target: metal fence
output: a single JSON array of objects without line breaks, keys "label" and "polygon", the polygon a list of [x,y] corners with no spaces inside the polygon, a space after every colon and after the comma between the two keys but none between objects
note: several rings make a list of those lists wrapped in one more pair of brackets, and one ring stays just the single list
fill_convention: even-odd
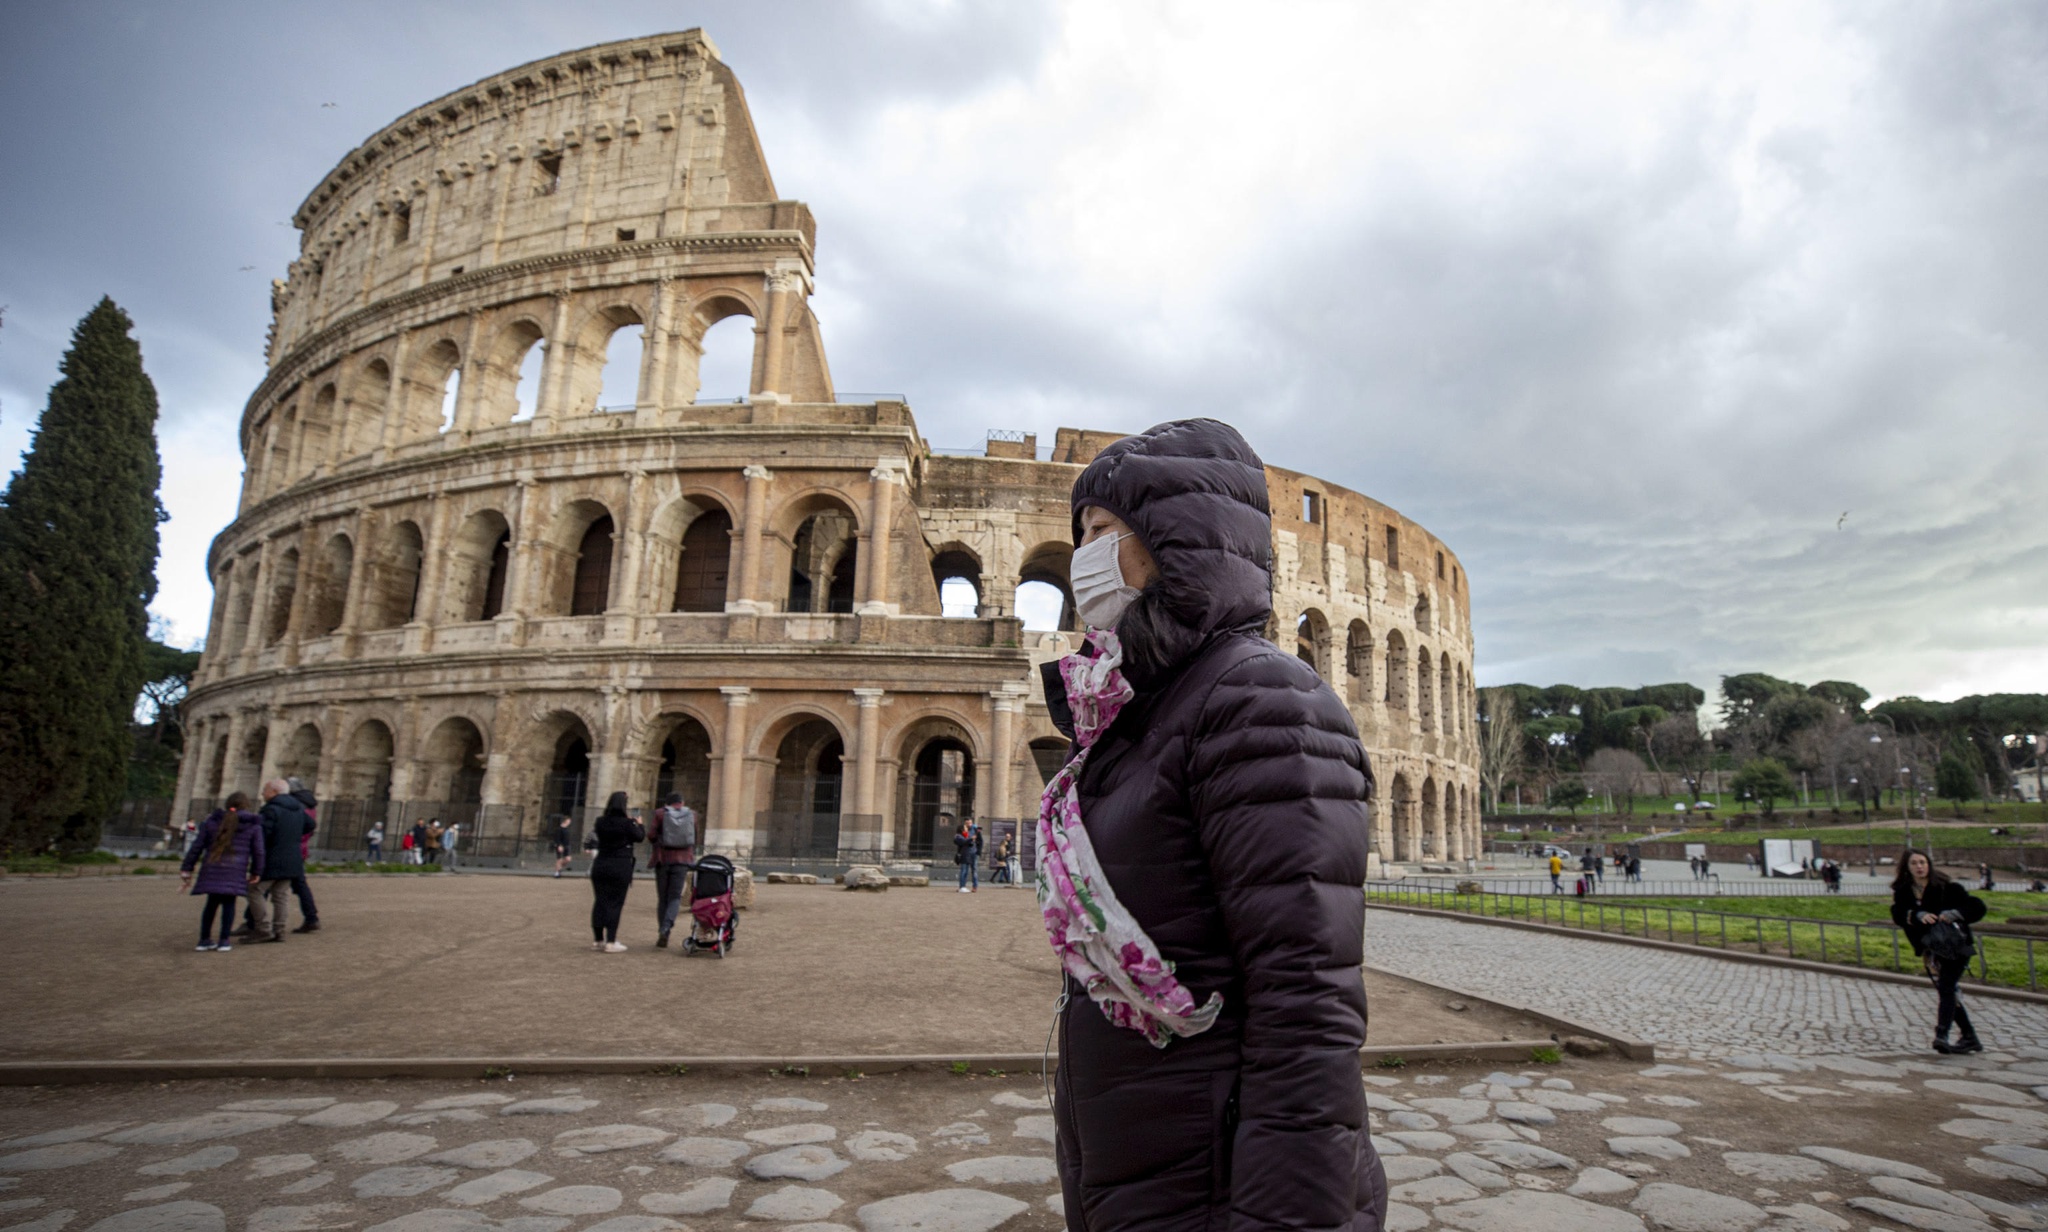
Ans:
[{"label": "metal fence", "polygon": [[[1441,887],[1371,881],[1365,888],[1368,902],[1397,906],[1414,906],[1478,916],[1550,924],[1563,927],[1783,956],[1902,973],[1918,973],[1924,968],[1894,924],[1826,920],[1608,902],[1574,896],[1516,893],[1462,893]],[[1982,924],[1975,930],[1978,948],[1970,974],[1976,981],[2041,991],[2035,938],[1995,934]]]},{"label": "metal fence", "polygon": [[[1690,897],[1855,897],[1890,896],[1889,884],[1845,881],[1837,892],[1831,893],[1823,881],[1798,878],[1724,882],[1715,873],[1704,879],[1671,879],[1630,881],[1619,875],[1593,880],[1587,892],[1593,896]],[[1497,894],[1575,894],[1575,882],[1582,875],[1577,869],[1568,869],[1560,876],[1562,891],[1552,890],[1547,873],[1520,877],[1473,877],[1411,874],[1403,882],[1439,888],[1477,883],[1485,892]]]}]

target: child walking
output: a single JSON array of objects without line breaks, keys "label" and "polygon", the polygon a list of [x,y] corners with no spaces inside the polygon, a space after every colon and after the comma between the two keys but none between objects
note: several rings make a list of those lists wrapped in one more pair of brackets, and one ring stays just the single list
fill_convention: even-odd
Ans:
[{"label": "child walking", "polygon": [[[257,882],[265,864],[266,853],[259,819],[247,810],[249,800],[245,793],[235,792],[203,822],[182,861],[180,888],[205,897],[198,951],[229,952],[232,948],[230,937],[237,912],[237,898],[247,894]],[[213,939],[216,917],[218,922],[217,941]]]}]

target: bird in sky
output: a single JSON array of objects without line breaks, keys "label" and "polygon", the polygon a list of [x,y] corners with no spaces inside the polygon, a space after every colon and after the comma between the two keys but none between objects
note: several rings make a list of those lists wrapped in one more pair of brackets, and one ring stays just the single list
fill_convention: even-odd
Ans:
[{"label": "bird in sky", "polygon": [[1844,511],[1838,519],[1837,528],[1839,530],[1843,529],[1849,516],[1849,511]]},{"label": "bird in sky", "polygon": [[253,265],[244,265],[239,267],[239,271],[251,271],[257,268]]},{"label": "bird in sky", "polygon": [[334,108],[338,108],[338,103],[334,102],[325,102],[321,104],[322,109]]}]

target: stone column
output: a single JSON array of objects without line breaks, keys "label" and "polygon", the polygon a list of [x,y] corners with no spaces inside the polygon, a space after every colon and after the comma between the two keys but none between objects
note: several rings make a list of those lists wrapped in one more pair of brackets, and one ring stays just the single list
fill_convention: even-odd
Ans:
[{"label": "stone column", "polygon": [[408,364],[410,333],[399,332],[394,346],[389,393],[384,410],[385,417],[380,436],[381,450],[387,453],[401,442],[404,430],[408,425],[410,375]]},{"label": "stone column", "polygon": [[252,670],[263,643],[263,634],[269,606],[267,590],[271,583],[272,540],[264,539],[255,554],[254,566],[242,584],[254,588],[249,606],[249,616],[238,651],[237,674],[245,674]]},{"label": "stone column", "polygon": [[896,615],[901,606],[892,600],[890,563],[893,555],[893,510],[895,489],[908,483],[903,459],[881,459],[870,474],[872,492],[871,523],[862,545],[867,585],[865,595],[855,610],[861,615]]},{"label": "stone column", "polygon": [[461,373],[450,433],[460,441],[476,430],[481,406],[481,385],[485,384],[488,365],[477,353],[482,331],[482,312],[471,311],[460,366]]},{"label": "stone column", "polygon": [[281,640],[283,661],[286,665],[296,665],[302,640],[305,615],[317,570],[316,553],[318,549],[316,527],[310,522],[302,527],[299,545],[299,563],[284,635]]},{"label": "stone column", "polygon": [[1023,686],[1006,686],[991,695],[993,707],[993,741],[990,759],[993,791],[991,797],[992,816],[1000,818],[1016,817],[1013,797],[1015,792],[1014,769],[1012,761],[1016,719],[1024,705]]},{"label": "stone column", "polygon": [[879,688],[855,688],[853,693],[858,705],[857,749],[854,812],[862,816],[864,825],[875,825],[872,842],[844,843],[849,846],[883,847],[882,835],[887,831],[875,818],[876,769],[879,752],[879,708],[886,692]]},{"label": "stone column", "polygon": [[188,724],[173,799],[172,814],[167,824],[174,826],[182,825],[202,773],[207,751],[211,747],[213,720],[209,717],[204,719],[196,718]]},{"label": "stone column", "polygon": [[762,539],[765,529],[769,486],[773,475],[765,466],[751,465],[742,470],[746,483],[746,492],[740,529],[741,539],[740,573],[737,598],[727,601],[726,610],[733,613],[752,614],[771,610],[770,604],[760,597]]},{"label": "stone column", "polygon": [[261,785],[280,775],[280,758],[284,741],[289,738],[289,733],[285,731],[286,723],[283,707],[272,704],[264,713],[266,733],[265,749],[258,775],[258,798],[260,799]]},{"label": "stone column", "polygon": [[390,784],[390,801],[401,804],[412,802],[418,770],[420,731],[420,704],[416,699],[405,703],[400,710],[398,729],[393,734],[393,749]]},{"label": "stone column", "polygon": [[724,686],[719,690],[725,699],[726,717],[722,737],[720,799],[719,807],[705,833],[704,845],[708,851],[740,851],[743,855],[750,852],[753,833],[751,819],[743,819],[746,807],[745,772],[748,708],[752,690],[744,686]]},{"label": "stone column", "polygon": [[981,599],[978,616],[985,619],[1014,616],[1015,591],[1020,583],[1018,577],[1012,574],[984,573],[979,576]]},{"label": "stone column", "polygon": [[750,395],[752,400],[768,402],[785,402],[789,400],[785,375],[787,348],[785,335],[792,312],[791,304],[802,284],[800,272],[779,269],[766,277],[767,305],[762,337],[759,385]]},{"label": "stone column", "polygon": [[645,518],[647,472],[643,470],[628,471],[626,496],[614,524],[613,574],[607,602],[604,638],[607,642],[632,640],[638,616],[644,608],[640,588],[647,537],[639,525]]},{"label": "stone column", "polygon": [[[507,691],[493,694],[494,706],[490,732],[487,738],[489,750],[481,793],[481,803],[488,806],[497,806],[509,803],[507,792],[510,761],[509,748],[515,738],[514,727],[517,717],[513,695]],[[531,832],[536,819],[527,818],[525,832]]]},{"label": "stone column", "polygon": [[353,401],[354,385],[361,366],[360,362],[343,362],[338,369],[336,383],[336,395],[329,434],[327,456],[322,462],[329,473],[337,466],[351,456],[348,451],[352,433],[352,418],[356,411]]},{"label": "stone column", "polygon": [[539,391],[536,396],[531,431],[537,433],[551,431],[555,420],[567,414],[566,397],[575,349],[568,339],[571,297],[567,291],[558,291],[554,297],[555,303],[546,343]]},{"label": "stone column", "polygon": [[618,685],[606,685],[601,690],[603,731],[592,733],[591,767],[589,800],[601,806],[613,791],[631,790],[620,770],[624,762],[622,745],[627,726],[624,715],[625,689]]},{"label": "stone column", "polygon": [[240,761],[247,732],[247,713],[238,706],[229,712],[227,728],[227,750],[223,765],[223,776],[219,794],[222,799],[238,790],[248,792],[252,801],[256,800],[260,784],[237,782],[237,775],[241,773]]},{"label": "stone column", "polygon": [[372,566],[370,547],[368,540],[372,527],[372,512],[367,505],[355,508],[351,534],[353,554],[347,593],[344,597],[342,620],[336,631],[341,635],[341,654],[345,657],[354,657],[360,630],[363,604],[368,585],[367,578]]},{"label": "stone column", "polygon": [[315,774],[315,792],[320,798],[337,797],[340,790],[345,749],[344,743],[345,711],[341,705],[328,705],[322,714],[321,730],[322,735],[320,756]]},{"label": "stone column", "polygon": [[643,330],[644,348],[635,420],[642,425],[652,422],[667,404],[668,372],[672,345],[670,336],[675,312],[675,278],[663,277],[657,283],[653,298],[650,318]]},{"label": "stone column", "polygon": [[505,613],[512,618],[528,618],[537,604],[539,580],[539,502],[535,480],[528,476],[517,479],[517,506],[513,516],[513,533],[506,585]]}]

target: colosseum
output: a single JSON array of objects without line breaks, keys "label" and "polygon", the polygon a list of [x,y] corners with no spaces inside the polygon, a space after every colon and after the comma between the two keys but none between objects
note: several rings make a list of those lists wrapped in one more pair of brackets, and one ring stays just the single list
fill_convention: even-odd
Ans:
[{"label": "colosseum", "polygon": [[[267,374],[248,399],[239,434],[247,469],[238,514],[211,545],[215,599],[203,662],[192,690],[178,806],[189,813],[280,773],[301,776],[323,796],[329,847],[348,848],[370,821],[465,820],[471,854],[517,854],[552,812],[581,817],[616,789],[643,803],[673,788],[701,807],[710,847],[758,859],[917,858],[947,848],[939,813],[980,816],[993,835],[1036,812],[1036,795],[1065,750],[1045,711],[1034,665],[1073,649],[1068,496],[1075,475],[1117,433],[1061,427],[1048,448],[1026,433],[995,432],[973,453],[933,449],[902,398],[836,394],[812,309],[815,225],[806,205],[778,197],[737,80],[707,36],[695,31],[600,45],[507,70],[396,119],[343,159],[296,211],[302,252],[274,288]],[[1307,475],[1272,467],[1275,625],[1350,704],[1382,784],[1374,840],[1389,861],[1461,859],[1478,852],[1476,745],[1467,577],[1446,545],[1380,502]],[[702,400],[699,377],[716,345],[732,345],[745,396]]]}]

